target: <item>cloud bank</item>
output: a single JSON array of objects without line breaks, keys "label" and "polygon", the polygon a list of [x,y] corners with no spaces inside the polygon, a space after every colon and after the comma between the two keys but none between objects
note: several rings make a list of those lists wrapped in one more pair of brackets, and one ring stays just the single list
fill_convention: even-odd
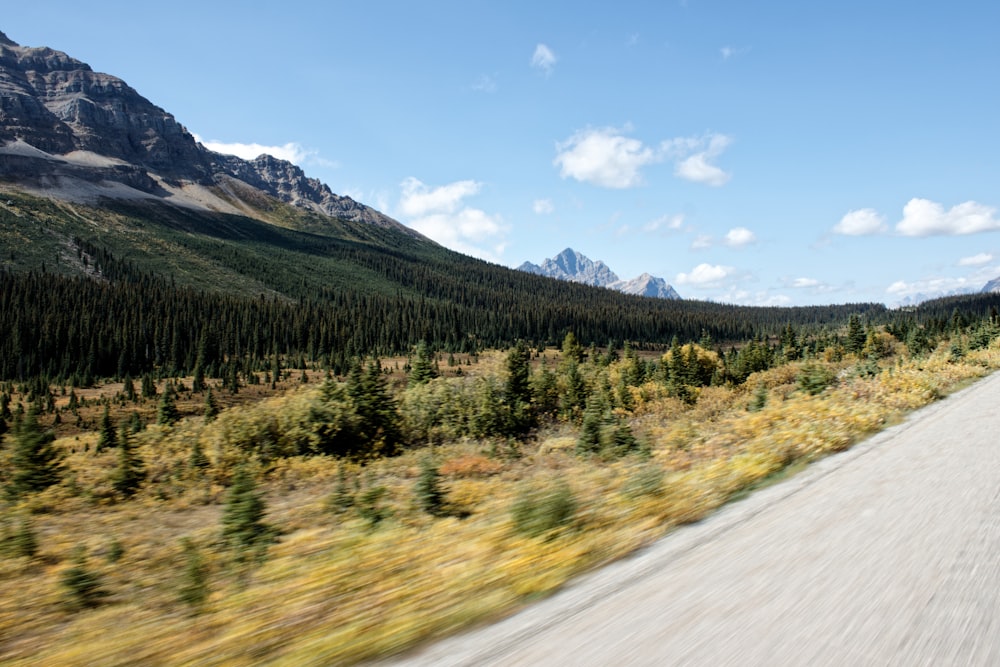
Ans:
[{"label": "cloud bank", "polygon": [[642,185],[644,181],[641,171],[644,167],[670,159],[675,162],[674,175],[689,181],[717,187],[729,182],[731,175],[712,163],[732,141],[726,135],[712,134],[699,137],[676,138],[665,141],[655,148],[646,145],[640,140],[626,135],[628,128],[605,127],[582,130],[556,145],[557,155],[552,164],[560,168],[560,176],[612,189],[626,189]]},{"label": "cloud bank", "polygon": [[229,143],[212,140],[203,140],[198,134],[192,134],[196,140],[210,150],[219,153],[236,156],[248,160],[252,160],[264,154],[270,155],[279,159],[288,161],[299,166],[313,166],[334,167],[338,166],[336,162],[319,157],[319,150],[307,148],[296,142],[291,142],[281,145],[266,145],[255,143]]},{"label": "cloud bank", "polygon": [[464,200],[479,193],[482,184],[471,180],[464,180],[436,187],[429,187],[416,178],[410,177],[401,183],[401,196],[398,208],[402,215],[409,220],[409,226],[435,241],[449,248],[465,254],[497,262],[504,251],[509,228],[498,215],[490,215],[479,209],[466,206]]}]

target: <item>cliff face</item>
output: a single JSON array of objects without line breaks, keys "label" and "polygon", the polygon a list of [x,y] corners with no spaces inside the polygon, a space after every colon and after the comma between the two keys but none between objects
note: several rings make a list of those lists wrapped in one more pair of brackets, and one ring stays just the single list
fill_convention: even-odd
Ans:
[{"label": "cliff face", "polygon": [[[206,150],[171,114],[152,103],[117,77],[93,71],[90,66],[54,49],[21,47],[0,32],[0,179],[29,182],[38,189],[68,179],[109,186],[119,184],[151,196],[161,195],[164,184],[213,186],[232,178],[287,203],[335,217],[413,232],[393,219],[347,197],[339,196],[318,180],[307,177],[297,165],[264,154],[251,161]],[[49,187],[51,195],[59,197],[59,188]]]}]

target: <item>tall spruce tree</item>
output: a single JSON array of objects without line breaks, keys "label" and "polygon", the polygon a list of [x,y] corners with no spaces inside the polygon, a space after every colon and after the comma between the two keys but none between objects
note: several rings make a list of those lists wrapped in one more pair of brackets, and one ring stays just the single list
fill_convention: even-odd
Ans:
[{"label": "tall spruce tree", "polygon": [[96,452],[100,452],[105,449],[113,448],[117,445],[115,425],[111,420],[109,406],[105,405],[101,421],[98,440],[95,448]]},{"label": "tall spruce tree", "polygon": [[263,520],[266,510],[265,503],[256,490],[256,486],[252,475],[246,467],[239,467],[229,491],[222,519],[223,526],[222,535],[229,545],[239,553],[241,558],[249,552],[254,551],[261,555],[271,537],[271,529]]},{"label": "tall spruce tree", "polygon": [[399,424],[400,420],[395,401],[388,391],[380,362],[375,358],[369,364],[366,371],[362,371],[360,361],[353,367],[348,377],[347,393],[353,403],[358,418],[357,449],[356,454],[394,455],[397,451],[402,438]]},{"label": "tall spruce tree", "polygon": [[38,423],[37,409],[33,404],[25,416],[18,422],[14,430],[12,463],[13,471],[6,489],[8,497],[15,500],[25,494],[41,491],[59,482],[63,474],[62,454],[53,447],[54,436],[51,432],[43,430]]},{"label": "tall spruce tree", "polygon": [[433,365],[432,354],[426,342],[422,340],[416,345],[415,357],[412,363],[408,381],[410,386],[427,383],[438,375]]},{"label": "tall spruce tree", "polygon": [[180,417],[176,404],[176,397],[175,390],[172,384],[168,384],[162,393],[157,412],[157,423],[163,425],[171,425],[178,421]]},{"label": "tall spruce tree", "polygon": [[127,426],[123,424],[118,436],[119,442],[119,463],[112,477],[112,485],[116,492],[125,498],[131,498],[140,487],[145,477],[145,468],[143,462],[136,452]]},{"label": "tall spruce tree", "polygon": [[442,487],[439,470],[428,456],[421,463],[421,473],[415,488],[415,494],[422,510],[431,516],[442,517],[447,515],[444,489]]}]

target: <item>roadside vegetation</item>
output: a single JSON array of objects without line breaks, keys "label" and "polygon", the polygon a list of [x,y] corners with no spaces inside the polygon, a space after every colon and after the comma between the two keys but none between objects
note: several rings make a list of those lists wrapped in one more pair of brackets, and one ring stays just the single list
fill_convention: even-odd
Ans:
[{"label": "roadside vegetation", "polygon": [[559,349],[517,344],[502,352],[450,353],[417,344],[407,357],[359,360],[341,377],[279,359],[252,384],[195,376],[80,388],[0,382],[0,428],[7,430],[0,453],[0,662],[13,665],[238,664],[344,664],[391,654],[475,622],[498,617],[563,585],[572,577],[649,544],[680,524],[692,522],[783,471],[845,448],[1000,366],[1000,322],[995,314],[975,318],[958,314],[931,327],[904,321],[876,327],[854,317],[837,332],[802,334],[789,324],[778,336],[722,347],[707,338],[645,353],[627,344],[584,347],[569,333]]}]

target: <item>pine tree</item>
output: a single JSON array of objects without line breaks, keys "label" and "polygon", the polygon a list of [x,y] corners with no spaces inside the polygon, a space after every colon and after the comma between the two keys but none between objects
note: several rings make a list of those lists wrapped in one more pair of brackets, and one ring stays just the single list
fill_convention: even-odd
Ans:
[{"label": "pine tree", "polygon": [[429,457],[423,460],[421,467],[421,474],[417,482],[415,490],[416,496],[422,510],[432,516],[442,517],[447,515],[445,499],[445,492],[442,488],[439,471]]},{"label": "pine tree", "polygon": [[353,402],[358,419],[358,430],[356,434],[359,454],[395,455],[402,438],[399,426],[399,417],[393,397],[389,394],[379,361],[377,359],[370,362],[366,371],[362,372],[360,362],[353,367],[348,377],[347,388],[348,395]]},{"label": "pine tree", "polygon": [[175,391],[172,385],[168,384],[163,393],[158,406],[157,417],[157,423],[163,425],[171,425],[180,419],[180,415],[176,405],[176,398]]},{"label": "pine tree", "polygon": [[94,451],[99,452],[106,448],[110,449],[117,445],[115,427],[110,416],[109,406],[105,405],[99,431],[99,437]]},{"label": "pine tree", "polygon": [[142,398],[152,398],[156,396],[157,392],[155,384],[151,375],[147,373],[142,375],[141,386],[141,394]]},{"label": "pine tree", "polygon": [[119,464],[112,476],[112,486],[123,498],[131,498],[139,488],[145,478],[145,468],[141,459],[135,451],[128,429],[123,425],[119,435]]},{"label": "pine tree", "polygon": [[123,394],[126,400],[134,402],[137,400],[137,395],[134,383],[130,375],[126,374],[123,384]]},{"label": "pine tree", "polygon": [[194,437],[188,463],[190,468],[195,471],[200,471],[210,467],[210,461],[204,452],[200,439]]},{"label": "pine tree", "polygon": [[606,404],[601,396],[596,394],[587,399],[587,406],[584,412],[580,435],[577,441],[576,448],[577,454],[594,454],[600,452],[603,446],[603,430],[606,423]]},{"label": "pine tree", "polygon": [[24,494],[41,491],[59,482],[63,473],[62,456],[52,445],[54,437],[51,432],[43,431],[37,420],[37,410],[33,405],[24,417],[17,424],[14,430],[14,442],[12,460],[13,473],[7,487],[8,498],[16,499]]},{"label": "pine tree", "polygon": [[437,377],[437,373],[433,366],[431,352],[425,340],[421,340],[416,347],[416,357],[412,364],[408,381],[410,386],[414,386],[419,384],[423,384]]},{"label": "pine tree", "polygon": [[204,418],[206,422],[214,421],[219,412],[218,405],[211,388],[209,388],[206,394],[204,406]]},{"label": "pine tree", "polygon": [[223,525],[222,537],[241,555],[254,548],[262,552],[271,536],[271,529],[263,520],[266,509],[264,501],[257,493],[255,483],[251,474],[245,467],[241,467],[237,472],[229,491],[222,519]]}]

